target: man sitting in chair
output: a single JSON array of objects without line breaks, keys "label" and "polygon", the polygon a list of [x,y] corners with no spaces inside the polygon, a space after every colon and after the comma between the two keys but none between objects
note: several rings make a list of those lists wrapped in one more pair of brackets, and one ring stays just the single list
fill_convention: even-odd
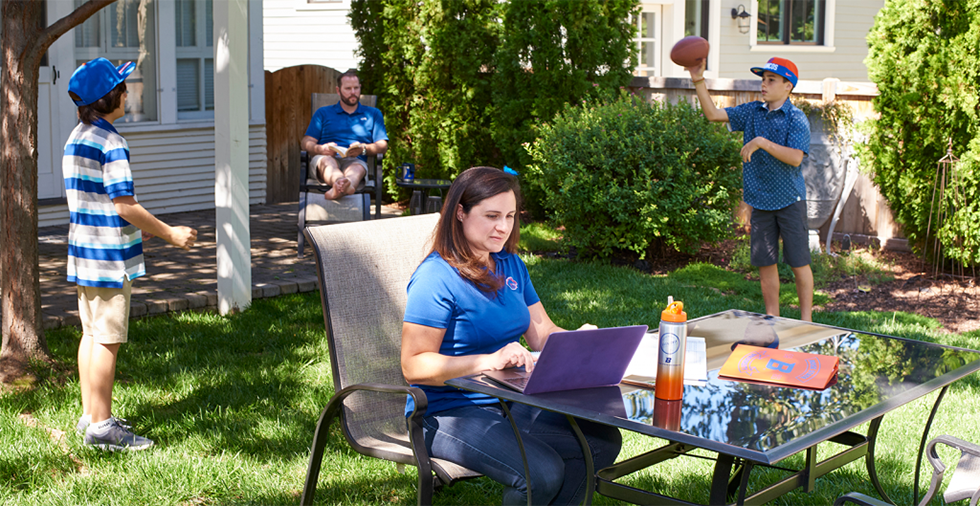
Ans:
[{"label": "man sitting in chair", "polygon": [[346,195],[353,194],[367,173],[367,155],[383,154],[387,149],[387,137],[382,114],[378,108],[360,105],[361,87],[356,70],[349,70],[339,76],[337,90],[340,99],[337,104],[320,108],[314,113],[309,126],[301,142],[301,147],[310,154],[310,174],[320,182],[333,187],[325,193],[325,199],[334,200]]}]

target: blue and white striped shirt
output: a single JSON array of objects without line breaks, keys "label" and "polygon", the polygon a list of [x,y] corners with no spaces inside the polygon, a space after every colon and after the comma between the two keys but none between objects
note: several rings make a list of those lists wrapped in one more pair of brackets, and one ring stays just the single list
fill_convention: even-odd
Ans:
[{"label": "blue and white striped shirt", "polygon": [[89,125],[80,122],[72,132],[66,144],[63,162],[63,171],[70,214],[70,227],[67,271],[69,281],[85,286],[122,288],[125,279],[131,280],[145,274],[141,230],[117,215],[112,198],[135,195],[130,165],[128,144],[109,122],[101,118]]}]

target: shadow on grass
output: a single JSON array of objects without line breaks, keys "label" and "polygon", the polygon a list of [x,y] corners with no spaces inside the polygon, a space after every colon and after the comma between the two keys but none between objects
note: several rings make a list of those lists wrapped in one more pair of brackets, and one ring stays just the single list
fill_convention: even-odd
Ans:
[{"label": "shadow on grass", "polygon": [[[316,292],[255,301],[252,309],[225,318],[211,313],[164,316],[131,321],[129,342],[121,348],[117,365],[114,413],[128,418],[138,431],[164,445],[175,445],[191,439],[206,452],[244,452],[257,459],[270,460],[308,451],[316,419],[334,391],[328,368],[317,381],[304,382],[305,370],[329,363],[318,296]],[[52,394],[61,402],[79,405],[77,382],[69,388],[53,388],[18,394],[4,403],[21,404],[26,411],[52,404]],[[60,361],[75,367],[75,357],[68,353],[79,339],[79,330],[71,327],[48,334]]]}]

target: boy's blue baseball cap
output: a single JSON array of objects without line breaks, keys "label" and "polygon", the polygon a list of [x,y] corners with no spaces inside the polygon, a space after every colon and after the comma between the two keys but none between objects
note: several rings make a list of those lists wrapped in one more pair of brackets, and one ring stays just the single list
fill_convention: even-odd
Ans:
[{"label": "boy's blue baseball cap", "polygon": [[100,57],[85,63],[74,71],[69,81],[69,91],[81,98],[78,100],[72,99],[76,106],[83,106],[91,104],[103,97],[124,80],[134,71],[136,65],[132,62],[127,62],[115,67],[107,58]]},{"label": "boy's blue baseball cap", "polygon": [[785,78],[791,82],[794,87],[798,84],[798,71],[796,65],[791,61],[785,58],[773,57],[762,67],[756,67],[750,68],[751,72],[759,76],[763,76],[763,73],[767,71],[772,72]]}]

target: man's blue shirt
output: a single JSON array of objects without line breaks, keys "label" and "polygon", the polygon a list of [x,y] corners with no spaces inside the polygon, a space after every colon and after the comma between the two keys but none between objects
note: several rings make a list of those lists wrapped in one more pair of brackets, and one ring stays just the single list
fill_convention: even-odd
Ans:
[{"label": "man's blue shirt", "polygon": [[[433,251],[413,273],[408,286],[408,297],[404,318],[405,322],[446,330],[439,351],[441,355],[456,356],[494,353],[509,343],[518,341],[530,326],[529,307],[540,301],[532,284],[525,264],[517,255],[504,252],[491,253],[496,266],[496,273],[505,279],[504,286],[493,295],[481,291],[470,281],[461,277],[457,269],[451,266],[437,253]],[[428,402],[427,414],[467,405],[491,404],[498,402],[495,398],[446,386],[413,385],[425,391]],[[407,397],[406,416],[415,408],[412,398]]]},{"label": "man's blue shirt", "polygon": [[[318,139],[316,144],[323,144],[333,142],[342,147],[348,147],[355,142],[368,144],[382,140],[388,140],[384,124],[383,115],[379,109],[359,104],[354,113],[348,114],[339,102],[331,106],[320,107],[314,114],[305,135]],[[362,155],[357,157],[366,161],[366,156]]]},{"label": "man's blue shirt", "polygon": [[[770,211],[781,209],[798,201],[806,200],[806,187],[800,166],[792,166],[777,159],[764,150],[758,149],[752,154],[751,161],[743,164],[743,200],[755,209]],[[743,143],[747,143],[756,137],[761,136],[779,145],[801,150],[807,157],[810,143],[809,121],[806,116],[787,99],[779,109],[770,112],[762,100],[724,109],[728,115],[731,131],[743,131]]]}]

